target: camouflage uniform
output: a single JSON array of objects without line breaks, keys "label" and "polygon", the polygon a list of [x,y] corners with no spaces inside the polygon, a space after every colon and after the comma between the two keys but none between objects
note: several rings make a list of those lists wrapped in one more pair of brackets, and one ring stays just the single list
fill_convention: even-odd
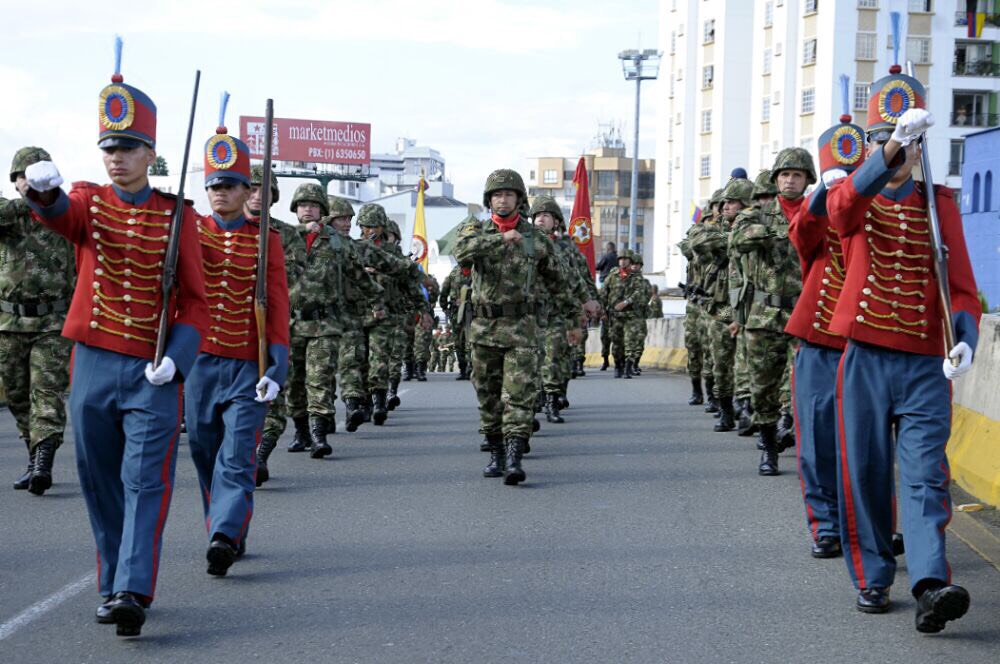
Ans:
[{"label": "camouflage uniform", "polygon": [[735,321],[739,327],[735,337],[736,344],[734,358],[734,400],[742,407],[743,399],[750,397],[750,379],[746,353],[745,327],[753,291],[746,278],[747,258],[736,250],[731,241],[734,234],[747,223],[748,216],[742,213],[750,209],[754,187],[747,180],[740,180],[739,191],[733,195],[741,195],[740,201],[745,208],[735,217],[730,233],[730,244],[728,249],[729,281],[729,298]]},{"label": "camouflage uniform", "polygon": [[[465,326],[459,323],[457,318],[462,299],[463,290],[467,298],[471,285],[471,270],[467,275],[461,265],[456,265],[445,279],[441,286],[439,298],[440,307],[445,313],[452,328],[455,339],[456,352],[459,369],[459,380],[467,380],[470,376],[470,371],[468,354],[469,346]],[[477,223],[477,219],[471,216],[465,219],[465,223]]]},{"label": "camouflage uniform", "polygon": [[703,292],[701,279],[702,267],[690,247],[692,238],[702,231],[702,224],[695,224],[689,228],[684,239],[677,245],[687,261],[685,292],[686,301],[685,310],[685,346],[687,350],[687,372],[692,383],[692,394],[688,401],[689,405],[701,405],[704,401],[704,392],[702,388],[702,377],[711,380],[710,350],[703,342],[703,323],[704,308],[702,304]]},{"label": "camouflage uniform", "polygon": [[643,290],[646,296],[640,307],[642,316],[630,322],[632,328],[629,335],[636,346],[636,351],[633,370],[636,375],[640,374],[640,363],[645,347],[645,340],[648,328],[647,321],[650,317],[649,294],[652,290],[652,284],[642,276],[643,260],[642,255],[638,252],[633,252],[634,259],[633,268],[641,279]]},{"label": "camouflage uniform", "polygon": [[[425,330],[419,326],[415,327],[413,339],[413,358],[415,365],[416,377],[418,381],[422,381],[426,380],[426,370],[429,365],[433,342],[431,330]],[[428,300],[431,305],[437,301],[440,295],[441,288],[433,276],[428,275],[433,282],[432,287],[427,288],[427,294]]]},{"label": "camouflage uniform", "polygon": [[[746,211],[747,218],[733,235],[733,247],[749,257],[748,280],[755,288],[746,326],[747,351],[751,382],[751,398],[757,426],[775,425],[780,415],[780,393],[794,339],[783,331],[802,287],[800,264],[797,253],[788,238],[788,224],[778,198],[760,208]],[[777,156],[771,176],[773,181],[780,171],[794,169],[806,172],[809,184],[816,182],[811,156],[802,148],[786,148]]]},{"label": "camouflage uniform", "polygon": [[[34,493],[44,493],[43,482],[31,478],[44,474],[51,485],[51,466],[55,451],[62,443],[66,421],[64,397],[69,381],[69,359],[72,343],[59,334],[75,287],[75,257],[72,245],[59,235],[31,219],[31,211],[24,199],[8,200],[0,198],[0,380],[5,388],[9,410],[15,419],[20,436],[25,441],[29,455],[28,472],[15,483],[15,488],[29,489]],[[52,160],[46,151],[36,147],[27,147],[18,151],[13,160],[10,174],[12,183],[32,163]],[[39,463],[37,469],[34,464],[37,454]]]},{"label": "camouflage uniform", "polygon": [[435,370],[441,372],[450,371],[454,369],[455,357],[454,359],[455,342],[453,333],[445,329],[436,339],[436,347],[438,358],[437,364]]},{"label": "camouflage uniform", "polygon": [[438,341],[442,332],[436,326],[432,332],[432,336],[429,365],[429,369],[434,372],[440,371],[439,367],[440,363],[440,355],[438,347]]},{"label": "camouflage uniform", "polygon": [[[645,327],[645,309],[648,296],[641,275],[626,269],[611,271],[603,283],[601,291],[601,303],[605,308],[609,320],[613,354],[616,370],[616,377],[631,378],[633,367],[641,352],[641,339],[638,339],[638,327],[633,323],[639,319]],[[624,249],[619,254],[619,259],[632,259],[633,255],[631,251]],[[625,303],[626,307],[619,311],[614,308],[620,303]],[[642,336],[646,333],[643,327]]]}]

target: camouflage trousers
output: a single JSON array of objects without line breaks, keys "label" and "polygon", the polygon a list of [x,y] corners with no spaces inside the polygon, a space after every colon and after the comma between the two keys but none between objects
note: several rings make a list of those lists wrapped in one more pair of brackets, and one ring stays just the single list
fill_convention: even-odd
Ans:
[{"label": "camouflage trousers", "polygon": [[390,383],[397,383],[401,380],[402,364],[404,360],[407,339],[410,335],[404,316],[397,319],[393,325],[391,350],[390,354],[389,377]]},{"label": "camouflage trousers", "polygon": [[711,347],[711,330],[714,319],[704,308],[699,305],[700,310],[698,331],[702,352],[702,375],[704,379],[714,378],[714,362]]},{"label": "camouflage trousers", "polygon": [[366,336],[361,326],[355,326],[345,331],[340,344],[338,356],[341,397],[345,401],[350,398],[366,399],[368,395],[366,380],[364,370],[367,352]]},{"label": "camouflage trousers", "polygon": [[479,403],[480,425],[479,432],[484,435],[503,435],[505,439],[514,438],[530,439],[537,391],[537,349],[530,347],[496,347],[473,343],[471,347],[471,359],[475,369],[471,377]]},{"label": "camouflage trousers", "polygon": [[710,316],[708,331],[714,381],[714,394],[717,398],[732,397],[734,393],[734,373],[736,342],[735,338],[730,334],[727,323]]},{"label": "camouflage trousers", "polygon": [[284,433],[289,415],[286,397],[286,392],[288,388],[286,383],[286,387],[280,391],[277,397],[269,404],[262,432],[262,437],[274,440],[278,440]]},{"label": "camouflage trousers", "polygon": [[538,356],[539,374],[538,389],[547,394],[562,394],[565,381],[568,376],[564,370],[565,351],[567,346],[565,326],[560,322],[551,322],[545,326],[539,326],[538,334],[539,348]]},{"label": "camouflage trousers", "polygon": [[794,340],[789,346],[788,359],[782,379],[781,389],[779,395],[779,401],[781,412],[793,413],[791,387],[791,383],[792,373],[794,369],[795,358],[798,346],[798,341]]},{"label": "camouflage trousers", "polygon": [[66,422],[64,396],[69,383],[69,365],[72,343],[57,331],[38,333],[0,332],[0,380],[5,388],[9,410],[14,417],[21,438],[29,442],[31,449],[46,438],[55,437],[61,444]]},{"label": "camouflage trousers", "polygon": [[438,358],[437,371],[442,372],[449,372],[455,370],[455,352],[451,350],[444,350],[439,351]]},{"label": "camouflage trousers", "polygon": [[341,350],[340,361],[343,372],[352,371],[359,379],[360,395],[349,394],[345,385],[343,390],[345,399],[354,396],[363,397],[378,389],[388,389],[389,363],[390,362],[393,328],[388,322],[383,321],[372,326],[364,327],[351,335],[353,343],[345,345]]},{"label": "camouflage trousers", "polygon": [[684,341],[687,352],[687,372],[691,378],[702,378],[704,356],[709,351],[702,343],[702,329],[703,324],[702,317],[704,313],[699,305],[689,300],[686,305],[686,311],[684,333]]},{"label": "camouflage trousers", "polygon": [[582,338],[580,343],[576,348],[574,356],[574,359],[582,364],[585,360],[586,356],[586,343],[589,336],[589,326],[584,326],[582,329]]},{"label": "camouflage trousers", "polygon": [[428,367],[430,371],[443,371],[439,368],[441,364],[441,354],[439,350],[432,344],[430,351],[430,357]]},{"label": "camouflage trousers", "polygon": [[602,356],[606,357],[610,355],[612,328],[613,324],[609,321],[602,321],[600,328],[601,348],[601,352]]},{"label": "camouflage trousers", "polygon": [[421,327],[417,325],[414,336],[414,360],[417,362],[429,362],[431,351],[431,347],[433,343],[433,334],[432,330],[425,330]]},{"label": "camouflage trousers", "polygon": [[[336,378],[341,337],[337,335],[318,337],[303,337],[292,334],[290,345],[289,371],[286,383],[287,412],[294,418],[310,415],[319,415],[331,418],[335,417]],[[284,430],[284,420],[280,429]]]},{"label": "camouflage trousers", "polygon": [[787,374],[790,357],[794,357],[795,338],[782,332],[756,329],[745,331],[746,342],[754,422],[759,425],[776,423],[780,414],[784,380]]},{"label": "camouflage trousers", "polygon": [[734,372],[734,397],[738,399],[749,398],[751,394],[749,366],[747,356],[745,329],[741,327],[736,337],[736,344]]},{"label": "camouflage trousers", "polygon": [[403,358],[404,362],[414,362],[414,341],[417,327],[411,329],[407,329],[407,335],[405,341],[403,352]]},{"label": "camouflage trousers", "polygon": [[647,322],[645,318],[629,319],[626,324],[625,335],[625,347],[627,359],[631,359],[637,365],[640,361],[644,350],[647,331]]}]

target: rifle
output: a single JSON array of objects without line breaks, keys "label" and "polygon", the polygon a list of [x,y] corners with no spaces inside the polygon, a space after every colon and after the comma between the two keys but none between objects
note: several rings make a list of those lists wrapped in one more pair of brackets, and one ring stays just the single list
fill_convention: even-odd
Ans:
[{"label": "rifle", "polygon": [[258,378],[264,378],[268,362],[268,348],[266,334],[267,304],[267,277],[270,219],[271,193],[273,130],[273,100],[269,98],[266,102],[265,125],[266,141],[264,147],[262,184],[261,185],[261,210],[259,222],[259,237],[255,291],[254,309],[258,343]]},{"label": "rifle", "polygon": [[[917,144],[921,152],[920,162],[922,179],[924,183],[931,248],[933,259],[934,274],[937,281],[938,297],[943,310],[942,319],[945,341],[945,356],[947,357],[955,345],[955,333],[951,315],[951,301],[948,278],[948,249],[942,240],[940,221],[936,204],[936,197],[930,167],[930,160],[927,146],[926,133],[918,139]],[[914,69],[912,61],[907,61],[907,75],[914,78]],[[958,366],[958,359],[952,359],[953,365]]]},{"label": "rifle", "polygon": [[179,252],[179,246],[185,208],[184,187],[188,163],[200,81],[200,70],[196,70],[192,102],[177,196],[177,200],[170,226],[166,251],[164,258],[162,280],[161,284],[162,304],[158,325],[153,365],[154,369],[160,365],[164,357],[169,329],[170,296],[176,284],[177,276],[177,263]]}]

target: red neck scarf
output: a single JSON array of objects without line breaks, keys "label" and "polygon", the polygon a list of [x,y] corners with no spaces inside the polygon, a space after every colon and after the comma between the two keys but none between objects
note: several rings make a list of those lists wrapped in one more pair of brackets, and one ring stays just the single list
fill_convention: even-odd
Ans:
[{"label": "red neck scarf", "polygon": [[[311,248],[315,240],[318,236],[319,232],[317,231],[312,231],[307,234],[306,239],[307,253],[311,253]],[[319,225],[320,231],[323,226],[322,224]]]},{"label": "red neck scarf", "polygon": [[619,268],[619,270],[618,270],[620,278],[625,279],[626,279],[631,272],[630,269],[626,268]]},{"label": "red neck scarf", "polygon": [[786,220],[790,222],[796,216],[805,200],[804,196],[791,200],[790,200],[778,195],[778,200]]},{"label": "red neck scarf", "polygon": [[464,267],[460,269],[463,276],[468,277],[471,273],[471,268],[468,268]]},{"label": "red neck scarf", "polygon": [[492,219],[501,233],[504,233],[511,230],[514,230],[520,220],[520,215],[516,213],[505,219],[505,218],[499,216],[495,213],[492,214]]}]

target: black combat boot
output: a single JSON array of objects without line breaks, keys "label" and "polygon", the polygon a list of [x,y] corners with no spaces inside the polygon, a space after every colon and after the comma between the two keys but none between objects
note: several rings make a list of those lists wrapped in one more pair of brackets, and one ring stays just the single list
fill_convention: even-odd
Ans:
[{"label": "black combat boot", "polygon": [[387,395],[387,407],[389,411],[392,411],[402,403],[398,395],[398,390],[399,380],[395,379],[390,382],[389,389]]},{"label": "black combat boot", "polygon": [[527,440],[518,438],[512,438],[506,441],[506,469],[504,472],[504,485],[513,486],[525,480],[526,476],[524,471],[521,466],[521,462],[523,451],[523,447]]},{"label": "black combat boot", "polygon": [[970,596],[967,590],[960,586],[954,585],[944,585],[926,590],[918,597],[916,616],[916,630],[923,633],[937,633],[945,628],[946,622],[960,619],[967,611],[971,602]]},{"label": "black combat boot", "polygon": [[502,444],[502,434],[486,434],[480,445],[480,452],[490,452],[494,444]]},{"label": "black combat boot", "polygon": [[373,415],[373,423],[377,426],[382,426],[387,419],[388,413],[386,402],[387,394],[386,390],[379,389],[374,391],[372,395]]},{"label": "black combat boot", "polygon": [[609,355],[605,354],[602,355],[603,360],[602,367],[601,365],[600,371],[606,371],[609,367]]},{"label": "black combat boot", "polygon": [[704,404],[704,394],[702,388],[702,382],[700,377],[691,377],[692,393],[688,401],[688,405],[692,406]]},{"label": "black combat boot", "polygon": [[753,411],[750,398],[744,398],[739,400],[740,409],[738,413],[738,419],[737,432],[739,436],[747,437],[751,436],[757,432],[757,428],[753,421],[752,415]]},{"label": "black combat boot", "polygon": [[364,421],[364,417],[365,413],[361,399],[356,397],[349,397],[345,399],[346,419],[346,428],[348,432],[355,432]]},{"label": "black combat boot", "polygon": [[638,361],[633,362],[633,375],[636,376],[641,376],[641,369]]},{"label": "black combat boot", "polygon": [[577,359],[577,377],[585,377],[586,375],[584,364],[584,359]]},{"label": "black combat boot", "polygon": [[310,457],[315,459],[319,459],[332,454],[332,447],[327,443],[326,439],[328,431],[328,421],[326,417],[322,415],[309,415],[309,429],[311,442]]},{"label": "black combat boot", "polygon": [[258,487],[269,480],[269,470],[267,464],[269,457],[277,445],[277,439],[270,436],[265,436],[258,447],[256,458],[257,466],[255,485]]},{"label": "black combat boot", "polygon": [[138,596],[129,592],[117,592],[108,604],[110,619],[116,626],[116,635],[123,637],[139,636],[145,620],[145,610],[142,602]]},{"label": "black combat boot", "polygon": [[55,435],[42,440],[36,447],[34,468],[29,481],[28,491],[35,495],[43,495],[52,485],[52,471],[55,453],[61,441],[61,436]]},{"label": "black combat boot", "polygon": [[761,476],[774,476],[779,475],[778,462],[778,444],[776,434],[776,423],[761,424],[759,433],[761,445],[763,446],[758,472]]},{"label": "black combat boot", "polygon": [[777,436],[779,453],[791,448],[795,446],[795,440],[794,419],[790,412],[782,410],[777,425]]},{"label": "black combat boot", "polygon": [[455,380],[457,381],[468,380],[467,371],[467,361],[463,360],[459,360],[458,363],[459,371],[457,376]]},{"label": "black combat boot", "polygon": [[237,557],[237,549],[233,544],[231,539],[220,533],[215,533],[206,554],[206,558],[208,562],[207,573],[214,576],[226,576],[228,570],[233,564]]},{"label": "black combat boot", "polygon": [[705,379],[706,400],[707,400],[704,412],[714,414],[720,412],[718,402],[715,395],[714,388],[714,377],[709,377]]},{"label": "black combat boot", "polygon": [[404,362],[402,370],[402,381],[407,382],[411,381],[414,375],[414,362],[411,360]]},{"label": "black combat boot", "polygon": [[544,410],[546,416],[546,420],[551,423],[563,423],[565,422],[564,418],[560,415],[560,406],[558,396],[559,395],[551,394],[546,395],[546,400]]},{"label": "black combat boot", "polygon": [[633,362],[630,358],[625,361],[624,379],[631,379],[634,374],[633,366]]},{"label": "black combat boot", "polygon": [[614,376],[617,380],[617,378],[622,378],[624,374],[623,369],[622,363],[616,358],[614,361]]},{"label": "black combat boot", "polygon": [[310,445],[309,426],[309,419],[308,415],[298,416],[293,418],[295,430],[294,438],[287,448],[288,452],[294,453],[307,451]]},{"label": "black combat boot", "polygon": [[494,478],[503,476],[506,468],[506,452],[501,434],[487,435],[487,440],[489,445],[490,459],[488,466],[483,469],[483,476],[489,478]]},{"label": "black combat boot", "polygon": [[35,456],[35,451],[31,449],[30,442],[26,440],[25,443],[28,450],[29,459],[26,471],[14,482],[14,490],[25,490],[28,488],[30,479],[34,468]]},{"label": "black combat boot", "polygon": [[734,409],[733,397],[721,397],[719,400],[721,414],[718,422],[714,425],[713,430],[716,432],[728,432],[734,430],[735,426]]},{"label": "black combat boot", "polygon": [[427,380],[426,374],[427,366],[426,362],[420,361],[417,366],[417,371],[416,378],[418,382],[426,382]]}]

